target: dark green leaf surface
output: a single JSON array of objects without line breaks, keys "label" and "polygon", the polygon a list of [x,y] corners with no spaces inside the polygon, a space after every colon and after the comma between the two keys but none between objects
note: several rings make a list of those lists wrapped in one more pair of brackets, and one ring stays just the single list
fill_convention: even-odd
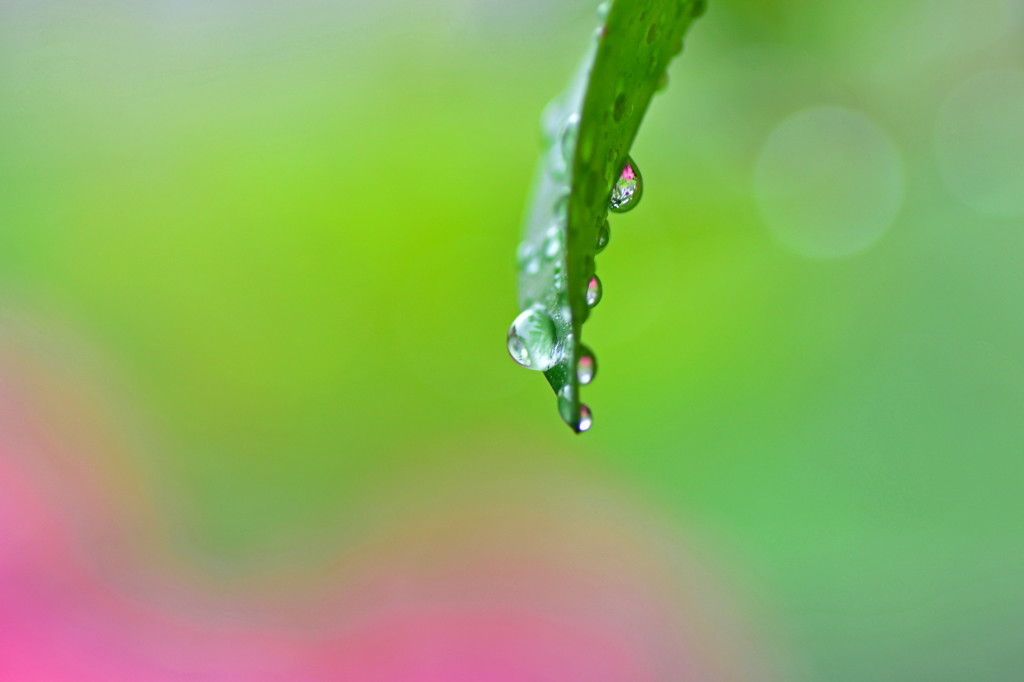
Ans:
[{"label": "dark green leaf surface", "polygon": [[598,251],[598,231],[607,219],[611,194],[652,97],[666,77],[666,68],[673,57],[681,51],[683,36],[693,19],[703,13],[704,0],[616,0],[605,13],[606,21],[599,28],[582,70],[566,92],[550,104],[542,119],[545,148],[527,218],[524,240],[519,249],[519,309],[541,309],[554,320],[556,363],[544,372],[558,399],[559,413],[576,433],[589,429],[589,410],[580,403],[580,387],[576,367],[587,351],[582,342],[582,325],[592,311],[586,300],[587,286],[596,273],[595,256]]}]

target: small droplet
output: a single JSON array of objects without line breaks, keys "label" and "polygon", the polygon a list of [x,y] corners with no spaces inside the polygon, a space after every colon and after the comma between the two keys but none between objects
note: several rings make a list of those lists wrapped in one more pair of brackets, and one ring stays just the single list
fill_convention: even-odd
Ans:
[{"label": "small droplet", "polygon": [[552,146],[557,140],[559,129],[559,124],[562,114],[562,102],[557,98],[547,104],[542,112],[540,124],[541,136],[542,143],[545,148]]},{"label": "small droplet", "polygon": [[588,406],[581,404],[580,407],[580,418],[576,428],[577,432],[582,433],[587,431],[591,428],[593,420],[591,411]]},{"label": "small droplet", "polygon": [[614,121],[618,123],[631,114],[633,110],[633,106],[632,104],[624,93],[621,93],[616,99],[613,105],[613,109],[612,113]]},{"label": "small droplet", "polygon": [[588,385],[592,382],[596,375],[597,367],[596,356],[588,349],[584,348],[578,361],[576,369],[577,373],[577,379],[580,385]]},{"label": "small droplet", "polygon": [[533,243],[524,240],[517,248],[517,259],[520,264],[522,264],[530,260],[536,253],[536,248]]},{"label": "small droplet", "polygon": [[562,157],[567,167],[571,165],[576,146],[578,132],[580,120],[580,114],[574,111],[567,119],[562,129],[559,140],[559,144]]},{"label": "small droplet", "polygon": [[572,426],[575,422],[573,411],[573,385],[571,382],[564,385],[557,395],[557,402],[559,414],[567,425]]},{"label": "small droplet", "polygon": [[610,201],[610,210],[621,213],[629,211],[639,203],[643,190],[642,179],[639,169],[631,157],[627,156],[626,161],[619,178],[613,188]]},{"label": "small droplet", "polygon": [[598,228],[596,244],[596,252],[599,253],[605,249],[610,239],[610,226],[608,221],[604,219]]},{"label": "small droplet", "polygon": [[528,274],[537,274],[540,269],[540,257],[535,256],[527,261],[524,267],[525,272]]},{"label": "small droplet", "polygon": [[553,209],[554,215],[559,224],[564,224],[568,216],[569,194],[564,194],[556,202]]},{"label": "small droplet", "polygon": [[558,254],[561,248],[561,234],[557,225],[551,227],[548,232],[544,247],[544,255],[548,260],[555,258]]},{"label": "small droplet", "polygon": [[652,23],[649,28],[646,38],[647,44],[652,44],[656,41],[659,36],[660,32],[660,28],[656,23]]},{"label": "small droplet", "polygon": [[606,22],[610,11],[611,5],[610,0],[605,0],[598,5],[597,10],[597,18],[600,23]]},{"label": "small droplet", "polygon": [[585,301],[588,306],[592,308],[600,302],[602,295],[602,286],[599,278],[595,275],[588,282],[585,294]]},{"label": "small droplet", "polygon": [[508,331],[507,346],[510,355],[517,364],[532,370],[546,371],[555,365],[559,359],[555,349],[556,332],[553,320],[541,306],[534,306],[522,312],[513,322]]}]

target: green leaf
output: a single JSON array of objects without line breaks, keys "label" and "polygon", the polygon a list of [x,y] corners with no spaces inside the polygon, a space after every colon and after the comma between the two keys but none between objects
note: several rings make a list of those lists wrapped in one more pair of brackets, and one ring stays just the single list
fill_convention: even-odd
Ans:
[{"label": "green leaf", "polygon": [[[613,195],[613,188],[629,159],[628,154],[653,95],[665,82],[667,65],[682,48],[682,37],[692,21],[704,11],[704,0],[616,0],[609,8],[607,2],[599,9],[599,17],[606,17],[575,81],[546,108],[541,125],[545,146],[526,222],[525,237],[518,250],[520,310],[530,324],[512,324],[509,342],[520,362],[542,370],[557,397],[561,418],[577,433],[588,430],[591,423],[589,409],[580,402],[580,385],[588,383],[596,368],[592,353],[582,344],[582,326],[593,309],[588,303],[588,289],[596,276],[595,257],[607,241],[607,215],[613,202],[621,212],[637,205],[643,189],[638,171],[633,186]],[[537,337],[523,338],[516,334],[517,328],[537,329],[536,318],[543,313],[553,322],[554,339],[541,339],[544,357],[523,363]],[[600,299],[600,284],[597,280],[597,296],[590,300]]]}]

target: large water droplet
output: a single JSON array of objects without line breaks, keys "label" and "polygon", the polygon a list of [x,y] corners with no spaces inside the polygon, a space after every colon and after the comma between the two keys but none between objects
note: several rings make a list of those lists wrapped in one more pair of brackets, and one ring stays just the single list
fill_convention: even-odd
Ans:
[{"label": "large water droplet", "polygon": [[556,364],[558,360],[556,349],[556,332],[554,322],[548,313],[541,306],[534,306],[522,312],[513,322],[508,331],[507,344],[509,354],[520,365],[532,370],[546,371]]},{"label": "large water droplet", "polygon": [[608,221],[604,219],[598,228],[596,244],[596,252],[599,253],[605,249],[610,239],[610,226]]},{"label": "large water droplet", "polygon": [[602,295],[602,286],[599,278],[595,275],[589,280],[585,293],[585,298],[586,304],[590,307],[594,307],[600,302]]},{"label": "large water droplet", "polygon": [[577,373],[577,379],[580,385],[589,385],[596,376],[597,364],[596,358],[592,351],[584,348],[580,357],[578,360],[576,369]]},{"label": "large water droplet", "polygon": [[610,210],[621,213],[631,210],[639,203],[643,191],[642,178],[639,169],[633,160],[628,155],[625,164],[613,188],[610,201]]},{"label": "large water droplet", "polygon": [[580,418],[576,428],[577,431],[581,433],[588,431],[591,427],[593,422],[592,414],[588,406],[581,404],[580,407]]}]

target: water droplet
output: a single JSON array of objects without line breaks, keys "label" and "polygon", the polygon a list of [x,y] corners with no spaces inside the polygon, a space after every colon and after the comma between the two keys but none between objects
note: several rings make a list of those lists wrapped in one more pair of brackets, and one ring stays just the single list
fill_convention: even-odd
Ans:
[{"label": "water droplet", "polygon": [[605,249],[610,239],[610,226],[608,221],[604,219],[598,228],[596,244],[596,252],[599,253]]},{"label": "water droplet", "polygon": [[507,343],[508,351],[517,364],[532,370],[546,371],[556,364],[559,358],[555,348],[556,332],[553,320],[541,306],[534,306],[522,312],[513,322],[508,331]]},{"label": "water droplet", "polygon": [[560,291],[566,289],[566,277],[565,273],[560,270],[554,274],[553,279],[553,284],[556,289]]},{"label": "water droplet", "polygon": [[555,258],[559,253],[561,246],[561,233],[558,226],[552,226],[548,231],[544,249],[544,255],[548,260]]},{"label": "water droplet", "polygon": [[599,278],[595,275],[588,282],[585,294],[585,300],[587,305],[592,308],[600,302],[602,295],[602,286]]},{"label": "water droplet", "polygon": [[569,383],[564,385],[557,395],[557,402],[559,414],[567,425],[573,426],[575,422],[573,411],[573,384]]},{"label": "water droplet", "polygon": [[567,166],[571,165],[576,146],[580,120],[580,115],[577,111],[569,116],[564,125],[561,132],[559,145],[563,160]]},{"label": "water droplet", "polygon": [[660,28],[656,23],[652,23],[649,28],[647,33],[646,40],[647,44],[652,44],[656,41],[659,36],[660,32]]},{"label": "water droplet", "polygon": [[559,123],[561,119],[563,105],[559,97],[547,103],[542,113],[540,124],[542,142],[545,148],[550,147],[556,142],[559,130]]},{"label": "water droplet", "polygon": [[524,268],[527,274],[535,274],[539,272],[540,266],[540,258],[535,256],[527,261]]},{"label": "water droplet", "polygon": [[577,373],[577,379],[580,385],[588,385],[592,382],[596,375],[597,367],[596,357],[589,349],[583,348],[582,354],[578,360],[576,369]]},{"label": "water droplet", "polygon": [[536,249],[533,243],[525,241],[520,243],[517,249],[517,259],[520,264],[527,262],[535,255]]},{"label": "water droplet", "polygon": [[613,109],[612,113],[614,121],[618,123],[631,114],[633,110],[633,106],[632,104],[624,93],[621,93],[616,99],[613,105]]},{"label": "water droplet", "polygon": [[633,160],[628,156],[620,176],[613,188],[610,203],[610,210],[621,213],[631,210],[639,203],[643,190],[642,179],[639,169]]},{"label": "water droplet", "polygon": [[553,210],[555,218],[560,224],[564,224],[567,219],[568,213],[569,195],[564,193],[556,202]]},{"label": "water droplet", "polygon": [[598,5],[597,10],[597,18],[600,23],[606,22],[610,11],[611,5],[610,0],[605,0]]},{"label": "water droplet", "polygon": [[592,414],[588,406],[581,404],[580,407],[580,418],[576,428],[579,433],[587,432],[591,427],[593,422]]}]

